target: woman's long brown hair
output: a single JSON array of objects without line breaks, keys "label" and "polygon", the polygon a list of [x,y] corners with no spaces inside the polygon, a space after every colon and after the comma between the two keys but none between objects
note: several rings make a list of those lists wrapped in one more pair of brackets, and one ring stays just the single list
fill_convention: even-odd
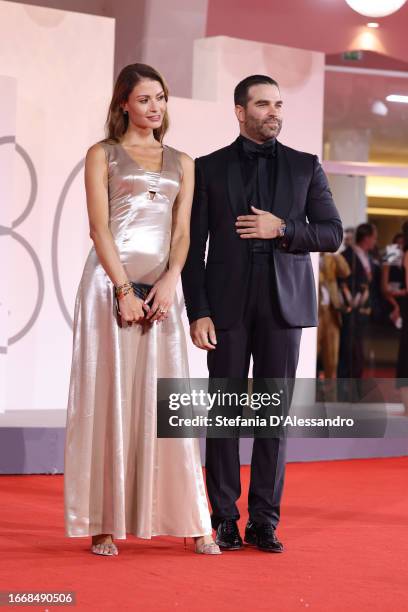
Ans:
[{"label": "woman's long brown hair", "polygon": [[[126,65],[121,71],[116,80],[105,126],[107,135],[105,141],[111,141],[118,142],[127,130],[129,119],[128,114],[123,112],[122,106],[128,99],[134,87],[143,79],[148,79],[159,82],[162,86],[166,102],[169,94],[167,85],[161,74],[151,66],[139,63]],[[161,143],[166,132],[169,126],[169,120],[167,110],[166,111],[161,126],[153,130],[154,138]]]}]

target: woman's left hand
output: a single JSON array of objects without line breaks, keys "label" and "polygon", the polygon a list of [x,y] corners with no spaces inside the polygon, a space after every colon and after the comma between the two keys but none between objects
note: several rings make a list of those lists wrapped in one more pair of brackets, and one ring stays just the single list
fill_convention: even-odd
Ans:
[{"label": "woman's left hand", "polygon": [[160,322],[164,320],[168,317],[168,312],[173,303],[178,279],[175,275],[167,271],[154,285],[143,303],[147,304],[154,298],[153,302],[148,313],[145,317],[145,320],[152,322],[156,321]]}]

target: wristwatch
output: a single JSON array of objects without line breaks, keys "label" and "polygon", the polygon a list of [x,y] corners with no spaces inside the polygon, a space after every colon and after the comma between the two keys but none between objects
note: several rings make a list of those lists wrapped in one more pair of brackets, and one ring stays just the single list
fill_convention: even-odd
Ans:
[{"label": "wristwatch", "polygon": [[286,223],[284,219],[282,219],[281,222],[281,224],[279,228],[279,237],[283,238],[285,236],[286,230],[287,228]]}]

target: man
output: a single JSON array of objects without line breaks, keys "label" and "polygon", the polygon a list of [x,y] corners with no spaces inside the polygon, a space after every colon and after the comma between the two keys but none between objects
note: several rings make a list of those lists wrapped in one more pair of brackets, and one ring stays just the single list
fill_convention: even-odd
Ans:
[{"label": "man", "polygon": [[[251,354],[253,358],[253,378],[295,378],[302,327],[317,326],[316,292],[309,251],[337,251],[342,239],[342,226],[325,176],[316,156],[298,152],[276,141],[282,126],[282,103],[278,83],[268,76],[254,75],[241,81],[234,91],[235,110],[241,134],[231,145],[196,160],[196,186],[192,210],[190,251],[182,275],[183,287],[192,340],[197,347],[208,351],[207,359],[210,379],[219,378],[247,379]],[[244,540],[267,552],[280,552],[284,549],[274,533],[279,521],[285,464],[285,439],[258,437],[254,440],[248,503],[249,517]],[[212,509],[212,525],[217,531],[216,542],[225,550],[237,550],[244,546],[236,524],[240,514],[235,503],[240,495],[239,439],[208,438],[206,448],[206,471],[207,487]],[[210,238],[206,265],[205,252],[208,233]]]},{"label": "man", "polygon": [[348,246],[342,253],[350,268],[351,274],[344,283],[348,291],[343,291],[351,311],[343,315],[343,324],[341,332],[338,377],[343,379],[352,378],[358,379],[362,377],[364,366],[364,357],[363,342],[372,309],[376,302],[375,279],[378,273],[370,254],[377,242],[377,231],[375,226],[369,223],[362,223],[356,229],[354,246]]},{"label": "man", "polygon": [[343,243],[340,249],[340,252],[343,252],[346,248],[351,247],[354,243],[354,237],[355,231],[353,227],[348,227],[344,229],[343,236]]}]

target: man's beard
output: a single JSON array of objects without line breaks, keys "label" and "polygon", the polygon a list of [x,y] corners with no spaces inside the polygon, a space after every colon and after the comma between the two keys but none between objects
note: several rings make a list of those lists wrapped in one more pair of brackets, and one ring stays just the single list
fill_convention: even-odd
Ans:
[{"label": "man's beard", "polygon": [[277,138],[282,128],[282,119],[277,118],[264,120],[258,120],[251,117],[247,117],[245,124],[246,133],[255,139],[260,141],[264,141],[268,140],[272,138]]}]

